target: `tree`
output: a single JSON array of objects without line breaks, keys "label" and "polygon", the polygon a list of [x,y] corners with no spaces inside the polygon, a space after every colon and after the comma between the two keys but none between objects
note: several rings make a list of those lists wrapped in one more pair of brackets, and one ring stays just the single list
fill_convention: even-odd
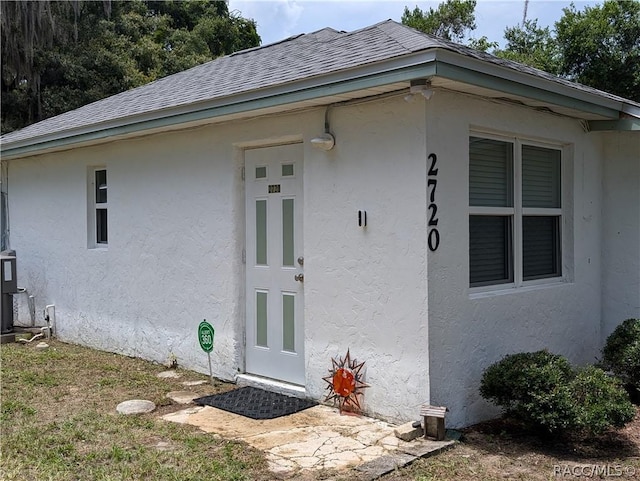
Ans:
[{"label": "tree", "polygon": [[238,50],[257,46],[260,42],[255,22],[229,12],[227,2],[203,0],[165,1],[141,1],[105,0],[101,2],[71,0],[47,1],[0,2],[2,54],[2,133],[10,131],[171,74]]},{"label": "tree", "polygon": [[582,11],[577,11],[574,5],[563,9],[563,15],[556,24],[553,32],[547,28],[539,28],[536,20],[524,22],[522,26],[510,27],[505,30],[506,46],[504,50],[497,50],[492,53],[498,56],[530,65],[571,80],[636,101],[640,101],[640,2],[629,0],[605,0],[601,6],[587,7]]},{"label": "tree", "polygon": [[491,49],[495,50],[499,45],[499,43],[494,41],[489,41],[486,36],[483,36],[478,39],[474,38],[470,38],[468,41],[468,46],[476,50],[485,52]]},{"label": "tree", "polygon": [[[588,7],[579,12],[574,5],[564,9],[562,18],[556,23],[554,29],[539,27],[537,20],[523,20],[522,24],[504,29],[504,37],[507,41],[504,49],[497,49],[498,44],[483,37],[479,39],[468,39],[467,45],[478,50],[489,51],[497,56],[532,66],[553,74],[636,101],[640,101],[640,2],[636,0],[605,0],[601,6]],[[427,33],[463,43],[465,30],[475,30],[475,0],[447,0],[436,8],[424,12],[417,7],[412,12],[405,6],[402,23]]]},{"label": "tree", "polygon": [[474,12],[476,4],[476,0],[448,0],[440,4],[436,10],[429,8],[429,11],[422,11],[417,5],[412,12],[406,5],[401,21],[403,24],[421,31],[430,34],[449,40],[459,42],[463,41],[466,30],[472,30],[476,29]]},{"label": "tree", "polygon": [[538,27],[537,20],[525,20],[521,26],[507,27],[504,33],[504,38],[508,41],[504,50],[497,50],[493,52],[497,56],[532,66],[545,71],[556,75],[560,73],[561,54],[559,46],[553,37],[548,27],[542,28]]},{"label": "tree", "polygon": [[[34,116],[40,115],[41,107],[39,100],[40,79],[39,70],[35,65],[38,52],[51,46],[56,36],[60,38],[59,29],[55,28],[53,9],[59,10],[60,5],[47,1],[33,2],[0,2],[0,24],[2,47],[1,51],[2,99],[2,132],[15,129],[24,124],[33,122]],[[63,7],[70,7],[71,3],[66,3]]]},{"label": "tree", "polygon": [[607,0],[600,6],[586,7],[583,12],[577,11],[573,5],[568,8],[563,9],[564,15],[556,24],[556,40],[562,55],[560,74],[578,82],[640,102],[640,2],[629,0]]}]

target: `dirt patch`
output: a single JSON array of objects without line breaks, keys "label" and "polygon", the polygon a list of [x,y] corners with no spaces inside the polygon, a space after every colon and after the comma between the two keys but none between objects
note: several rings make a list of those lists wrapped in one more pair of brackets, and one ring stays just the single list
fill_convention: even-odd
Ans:
[{"label": "dirt patch", "polygon": [[633,422],[622,429],[612,429],[599,436],[587,437],[566,435],[562,436],[533,436],[519,424],[510,420],[500,419],[476,425],[464,430],[464,443],[481,451],[493,452],[497,449],[512,456],[518,456],[529,453],[535,453],[548,456],[604,461],[625,458],[634,458],[640,456],[640,415],[637,414]]},{"label": "dirt patch", "polygon": [[620,479],[640,479],[640,408],[634,420],[623,429],[612,429],[600,436],[585,439],[577,436],[551,437],[533,436],[517,423],[502,419],[482,423],[463,430],[462,440],[454,449],[432,458],[418,460],[410,466],[383,477],[383,481],[404,481],[410,479],[422,481],[433,480],[456,480],[460,481],[483,480],[502,480],[506,479],[523,480],[577,479],[586,478],[616,477]]}]

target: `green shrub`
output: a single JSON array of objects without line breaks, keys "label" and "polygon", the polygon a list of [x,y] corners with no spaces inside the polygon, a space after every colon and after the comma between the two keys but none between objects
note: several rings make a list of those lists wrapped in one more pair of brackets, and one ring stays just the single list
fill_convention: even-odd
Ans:
[{"label": "green shrub", "polygon": [[579,371],[571,383],[570,389],[574,397],[577,415],[577,426],[595,434],[603,433],[609,426],[621,427],[634,419],[635,409],[619,380],[606,374],[603,370],[596,367],[591,366]]},{"label": "green shrub", "polygon": [[613,331],[613,333],[608,337],[603,350],[603,355],[602,364],[604,368],[610,370],[621,379],[623,383],[637,392],[640,390],[640,319],[627,319]]},{"label": "green shrub", "polygon": [[577,372],[564,357],[544,351],[509,355],[486,369],[481,382],[480,392],[482,397],[502,407],[506,415],[523,422],[531,429],[549,433],[557,433],[570,430],[594,434],[600,433],[610,426],[622,426],[634,418],[635,410],[629,401],[626,393],[615,379],[608,377],[606,373],[599,368],[591,367]]},{"label": "green shrub", "polygon": [[564,357],[544,351],[520,353],[507,356],[487,369],[482,378],[480,392],[484,398],[504,408],[507,415],[520,420],[533,427],[538,427],[549,432],[562,431],[575,423],[575,411],[569,385],[575,374],[570,364]]}]

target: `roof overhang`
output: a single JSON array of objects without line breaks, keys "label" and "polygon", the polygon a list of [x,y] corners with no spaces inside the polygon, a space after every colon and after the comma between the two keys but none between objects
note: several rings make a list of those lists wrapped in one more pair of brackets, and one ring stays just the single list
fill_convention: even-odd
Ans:
[{"label": "roof overhang", "polygon": [[[407,88],[412,79],[430,77],[434,86],[516,103],[589,121],[593,130],[620,128],[630,125],[637,127],[640,116],[640,108],[602,95],[477,59],[444,49],[434,48],[413,54],[289,83],[192,104],[121,118],[116,120],[63,131],[3,144],[0,148],[4,159],[12,159],[163,131],[187,128],[208,123],[248,118],[338,102]],[[636,119],[620,120],[622,114]],[[618,122],[606,124],[597,122]]]},{"label": "roof overhang", "polygon": [[590,131],[640,131],[640,119],[636,118],[624,118],[617,120],[593,120],[588,123]]}]

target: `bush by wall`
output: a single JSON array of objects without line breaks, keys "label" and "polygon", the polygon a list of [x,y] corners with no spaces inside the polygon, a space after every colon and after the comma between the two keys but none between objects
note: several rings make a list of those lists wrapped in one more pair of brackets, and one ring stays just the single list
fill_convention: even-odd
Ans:
[{"label": "bush by wall", "polygon": [[620,378],[630,391],[630,393],[634,393],[636,399],[640,399],[640,319],[628,319],[618,326],[608,338],[603,349],[602,367],[611,370],[614,374]]},{"label": "bush by wall", "polygon": [[621,426],[633,419],[635,410],[618,381],[608,376],[601,369],[593,367],[578,371],[573,368],[566,358],[544,351],[509,355],[485,370],[481,383],[480,392],[484,398],[502,407],[506,415],[522,421],[531,429],[551,433],[557,433],[565,431],[580,431],[592,434],[600,433],[610,426]]},{"label": "bush by wall", "polygon": [[579,371],[570,384],[570,390],[574,398],[576,413],[576,426],[596,434],[603,433],[609,426],[621,427],[632,420],[635,415],[635,408],[629,401],[629,397],[618,380],[607,375],[603,370],[596,367],[591,366]]}]

